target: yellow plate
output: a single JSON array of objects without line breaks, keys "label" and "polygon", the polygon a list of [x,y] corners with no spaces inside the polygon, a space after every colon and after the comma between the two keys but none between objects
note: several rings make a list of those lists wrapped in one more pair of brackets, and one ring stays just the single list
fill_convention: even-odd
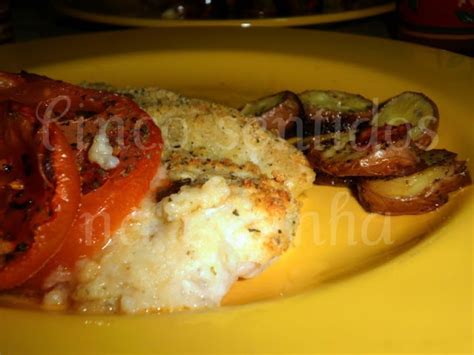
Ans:
[{"label": "yellow plate", "polygon": [[135,16],[115,15],[85,10],[76,7],[69,2],[64,0],[55,0],[53,3],[54,7],[61,13],[68,16],[82,20],[112,25],[144,27],[214,27],[219,26],[246,27],[255,26],[276,27],[299,26],[334,23],[364,18],[379,15],[390,12],[395,10],[395,3],[391,2],[386,4],[371,6],[366,8],[342,12],[289,17],[285,18],[249,19],[221,20],[166,20],[158,18],[147,18]]},{"label": "yellow plate", "polygon": [[[472,352],[473,282],[472,246],[474,209],[473,188],[468,188],[452,197],[449,203],[436,212],[419,216],[385,217],[366,214],[343,188],[313,187],[305,200],[302,226],[295,246],[278,262],[256,279],[237,283],[225,301],[227,306],[215,310],[165,315],[103,316],[56,314],[29,309],[0,307],[0,354],[68,352],[146,353],[159,352],[304,352]],[[261,95],[284,89],[299,91],[311,88],[341,89],[381,100],[405,90],[423,91],[439,105],[441,117],[439,146],[458,152],[461,158],[470,158],[471,172],[474,147],[472,114],[474,110],[472,96],[474,65],[473,59],[442,51],[393,41],[313,31],[272,29],[183,29],[139,30],[60,38],[0,47],[0,69],[9,71],[24,69],[73,82],[88,81],[105,81],[118,85],[158,85],[190,95],[205,97],[236,105]],[[361,268],[358,273],[321,284],[325,279]]]}]

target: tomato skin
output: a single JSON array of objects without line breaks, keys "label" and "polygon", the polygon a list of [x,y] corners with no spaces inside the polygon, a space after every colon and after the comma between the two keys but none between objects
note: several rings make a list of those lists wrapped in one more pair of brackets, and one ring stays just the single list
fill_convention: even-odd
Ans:
[{"label": "tomato skin", "polygon": [[[51,217],[47,222],[40,225],[34,230],[34,240],[29,249],[6,264],[0,271],[0,290],[10,289],[19,286],[36,274],[58,251],[63,243],[69,229],[75,218],[80,201],[80,192],[79,175],[75,166],[74,155],[69,145],[61,131],[54,123],[47,127],[43,127],[39,134],[43,134],[45,129],[54,148],[51,159],[55,177],[55,185],[54,194],[51,201],[52,213]],[[42,144],[39,151],[40,156],[46,148]]]},{"label": "tomato skin", "polygon": [[[21,103],[25,109],[30,108],[39,119],[55,119],[71,145],[76,155],[76,164],[80,172],[81,186],[81,202],[77,214],[77,218],[68,231],[66,240],[54,257],[46,263],[40,272],[27,282],[26,286],[30,288],[40,288],[48,276],[59,266],[71,270],[79,259],[96,255],[109,241],[111,236],[120,226],[128,214],[138,206],[148,191],[151,183],[159,169],[163,143],[160,131],[148,114],[143,111],[129,98],[112,93],[83,88],[44,77],[26,73],[16,74],[0,73],[0,100],[11,100]],[[83,128],[85,137],[94,136],[99,128],[97,121],[109,122],[110,118],[122,120],[125,136],[121,139],[126,143],[117,148],[118,133],[113,130],[108,135],[112,145],[118,150],[119,166],[115,169],[108,171],[101,170],[97,165],[88,160],[87,151],[91,144],[90,140],[78,142],[78,129]],[[136,132],[144,133],[144,147],[135,143]],[[86,116],[84,123],[78,123],[79,116]],[[1,85],[3,75],[3,82],[14,84]]]},{"label": "tomato skin", "polygon": [[[0,102],[8,100],[18,103],[19,109],[27,111],[29,115],[34,115],[41,124],[55,121],[70,144],[75,155],[76,168],[79,172],[81,191],[80,204],[75,221],[67,231],[67,237],[56,254],[45,264],[39,272],[23,286],[29,288],[40,289],[46,278],[59,266],[71,270],[80,258],[93,256],[109,243],[111,236],[120,226],[127,215],[138,206],[149,190],[152,181],[158,172],[163,144],[160,130],[154,123],[151,117],[127,97],[112,93],[83,88],[37,75],[26,73],[16,74],[0,73]],[[120,163],[117,167],[111,170],[105,170],[88,159],[87,152],[92,143],[92,139],[105,124],[109,140]],[[114,120],[123,124],[119,128],[107,126]],[[138,135],[139,144],[136,139]]]},{"label": "tomato skin", "polygon": [[[94,255],[107,244],[111,236],[120,226],[127,215],[139,205],[145,195],[149,190],[151,182],[155,176],[160,166],[161,148],[150,151],[147,157],[140,161],[126,178],[118,178],[109,180],[99,189],[83,196],[77,219],[70,229],[68,237],[60,250],[47,266],[46,272],[51,271],[59,265],[71,269],[79,258]],[[161,135],[157,143],[160,148],[162,143]]]}]

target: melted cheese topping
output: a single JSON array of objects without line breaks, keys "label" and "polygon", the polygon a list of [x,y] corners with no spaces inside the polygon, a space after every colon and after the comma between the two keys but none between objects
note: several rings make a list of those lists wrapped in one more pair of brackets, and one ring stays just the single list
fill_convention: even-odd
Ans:
[{"label": "melted cheese topping", "polygon": [[115,168],[119,165],[120,161],[118,158],[113,155],[113,148],[110,144],[109,140],[105,132],[101,131],[94,138],[93,143],[90,148],[88,152],[88,159],[92,162],[98,164],[102,169],[106,170],[110,170]]},{"label": "melted cheese topping", "polygon": [[[166,91],[150,88],[125,92],[133,97],[141,107],[151,114],[162,131],[165,145],[162,171],[156,173],[163,178],[164,170],[170,180],[184,186],[159,202],[153,186],[144,200],[113,235],[109,244],[102,252],[88,259],[80,260],[68,281],[57,277],[58,286],[70,290],[67,301],[76,309],[86,312],[114,312],[133,313],[217,307],[233,283],[240,278],[253,278],[290,247],[298,224],[299,205],[295,198],[312,185],[314,174],[303,154],[284,141],[261,128],[256,122],[250,122],[235,110],[200,100],[188,99]],[[119,163],[106,136],[97,135],[89,152],[89,159],[105,169],[111,169]],[[53,285],[45,299],[46,303],[55,304],[62,299],[62,289],[58,290]]]},{"label": "melted cheese topping", "polygon": [[267,266],[289,246],[289,238],[283,237],[294,235],[294,225],[290,217],[297,218],[297,203],[281,196],[279,190],[264,192],[269,199],[279,198],[282,208],[273,208],[261,199],[266,197],[253,185],[240,185],[228,182],[222,177],[216,175],[201,185],[187,186],[158,203],[150,195],[115,234],[111,244],[100,258],[81,261],[76,274],[78,285],[73,294],[73,299],[79,310],[91,312],[118,312],[131,313],[162,310],[168,311],[218,306],[233,283],[239,278],[252,277]]}]

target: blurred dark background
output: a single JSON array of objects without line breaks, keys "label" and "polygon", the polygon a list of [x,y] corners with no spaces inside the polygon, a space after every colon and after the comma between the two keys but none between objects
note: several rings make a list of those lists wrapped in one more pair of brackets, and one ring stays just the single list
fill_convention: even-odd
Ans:
[{"label": "blurred dark background", "polygon": [[[161,21],[173,21],[203,19],[268,18],[323,14],[362,9],[391,3],[391,1],[375,0],[311,0],[307,1],[297,0],[262,0],[258,1],[240,0],[183,0],[179,1],[167,0],[56,0],[56,3],[64,4],[81,10],[121,16],[134,16],[146,18],[155,18]],[[342,32],[412,41],[446,49],[469,55],[474,55],[474,0],[399,0],[395,11],[356,20],[325,24],[304,26],[303,28]],[[27,41],[47,37],[99,31],[123,29],[127,26],[109,25],[85,21],[62,14],[53,3],[47,0],[16,0],[12,1],[0,0],[0,43]]]}]

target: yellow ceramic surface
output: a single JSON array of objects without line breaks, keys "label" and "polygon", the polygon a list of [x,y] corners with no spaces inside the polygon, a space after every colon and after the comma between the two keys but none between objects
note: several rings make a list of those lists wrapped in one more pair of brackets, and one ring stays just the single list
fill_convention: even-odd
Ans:
[{"label": "yellow ceramic surface", "polygon": [[275,27],[300,26],[333,23],[359,19],[382,14],[390,12],[395,10],[395,2],[386,4],[373,6],[367,8],[342,12],[289,17],[285,18],[249,19],[221,20],[166,20],[158,18],[146,18],[131,16],[113,15],[83,10],[75,7],[68,2],[63,0],[55,0],[53,3],[54,7],[62,14],[82,20],[113,25],[144,27],[199,27],[220,26],[243,27],[258,26]]},{"label": "yellow ceramic surface", "polygon": [[[436,352],[471,353],[473,349],[473,265],[474,203],[472,186],[454,195],[449,203],[433,213],[417,216],[386,217],[366,214],[344,188],[314,187],[305,197],[302,224],[294,247],[259,277],[237,283],[225,300],[225,306],[215,310],[161,315],[107,316],[48,313],[33,309],[0,307],[0,354],[70,352],[85,353],[224,352],[279,352],[362,353]],[[153,85],[238,106],[250,99],[285,89],[297,91],[313,88],[340,89],[382,100],[405,90],[422,91],[438,104],[441,113],[440,136],[437,146],[457,151],[462,159],[470,158],[470,171],[474,171],[472,160],[474,148],[473,114],[474,60],[447,52],[393,41],[304,30],[258,29],[182,29],[139,30],[60,38],[0,47],[0,69],[13,71],[24,69],[73,82],[104,81],[119,85]]]}]

